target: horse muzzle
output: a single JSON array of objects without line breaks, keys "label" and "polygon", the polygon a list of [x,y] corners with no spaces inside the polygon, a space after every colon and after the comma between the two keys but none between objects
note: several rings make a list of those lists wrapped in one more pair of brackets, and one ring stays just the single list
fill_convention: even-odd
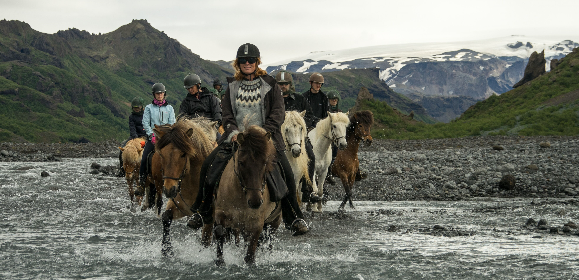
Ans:
[{"label": "horse muzzle", "polygon": [[248,199],[248,206],[252,209],[259,209],[263,203],[263,199],[261,198],[257,198],[253,199]]},{"label": "horse muzzle", "polygon": [[291,150],[292,152],[293,157],[296,158],[300,156],[301,154],[301,147],[294,145]]},{"label": "horse muzzle", "polygon": [[177,185],[173,185],[175,186],[168,187],[164,187],[163,191],[166,197],[170,199],[175,198],[179,192],[179,189]]},{"label": "horse muzzle", "polygon": [[371,136],[368,137],[363,140],[365,141],[363,141],[366,146],[370,146],[372,144],[373,140]]},{"label": "horse muzzle", "polygon": [[337,145],[338,147],[338,149],[343,150],[347,148],[347,143],[344,139],[343,143],[342,141],[339,141]]}]

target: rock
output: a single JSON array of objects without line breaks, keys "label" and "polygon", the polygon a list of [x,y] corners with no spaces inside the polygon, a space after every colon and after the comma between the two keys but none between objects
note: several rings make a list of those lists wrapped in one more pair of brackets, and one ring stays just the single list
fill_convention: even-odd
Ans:
[{"label": "rock", "polygon": [[9,152],[5,150],[1,150],[0,153],[1,155],[6,157],[10,156],[10,153]]},{"label": "rock", "polygon": [[99,173],[98,169],[93,169],[88,173],[95,175],[99,174],[100,172]]},{"label": "rock", "polygon": [[514,176],[509,174],[503,176],[499,183],[499,188],[503,190],[514,190],[516,186],[516,180]]},{"label": "rock", "polygon": [[546,141],[548,142],[542,142],[538,145],[542,148],[547,148],[551,147],[551,146],[550,142]]},{"label": "rock", "polygon": [[566,233],[570,233],[571,232],[571,228],[567,226],[565,226],[562,228],[562,232]]},{"label": "rock", "polygon": [[532,218],[529,218],[526,223],[525,226],[529,227],[533,227],[537,226],[537,222]]},{"label": "rock", "polygon": [[549,232],[553,234],[557,234],[559,233],[559,229],[555,227],[551,227],[549,230],[551,231]]},{"label": "rock", "polygon": [[433,230],[445,230],[445,228],[444,227],[439,225],[435,225],[433,228]]},{"label": "rock", "polygon": [[390,225],[387,229],[388,232],[395,232],[397,229],[398,228],[394,225]]},{"label": "rock", "polygon": [[45,171],[44,171],[41,172],[41,177],[47,177],[51,175],[47,172]]},{"label": "rock", "polygon": [[538,223],[537,222],[537,226],[546,226],[548,224],[546,220],[544,219],[540,219]]},{"label": "rock", "polygon": [[101,168],[101,165],[95,162],[94,162],[92,163],[91,164],[91,168],[93,169],[97,169],[97,170]]},{"label": "rock", "polygon": [[544,49],[539,55],[536,51],[532,53],[530,57],[524,72],[523,78],[517,83],[512,87],[514,88],[518,87],[542,75],[546,72],[545,68],[546,62],[544,55]]},{"label": "rock", "polygon": [[560,63],[561,62],[557,59],[552,59],[550,63],[550,70],[553,71]]},{"label": "rock", "polygon": [[535,164],[531,164],[525,167],[528,169],[533,170],[537,170],[539,169],[537,165]]},{"label": "rock", "polygon": [[571,222],[567,222],[567,223],[563,225],[566,227],[572,228],[573,229],[577,229],[578,227],[574,222],[570,221]]},{"label": "rock", "polygon": [[500,145],[494,145],[492,146],[493,150],[497,150],[501,151],[499,150],[504,150],[504,147]]}]

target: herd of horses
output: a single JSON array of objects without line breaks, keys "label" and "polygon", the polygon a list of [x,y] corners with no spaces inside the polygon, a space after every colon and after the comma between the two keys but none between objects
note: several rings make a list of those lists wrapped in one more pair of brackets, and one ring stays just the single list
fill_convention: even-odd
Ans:
[{"label": "herd of horses", "polygon": [[[170,234],[171,221],[192,215],[191,209],[199,190],[199,178],[203,162],[216,146],[216,123],[203,118],[180,117],[174,125],[156,126],[154,130],[158,140],[155,145],[155,151],[149,159],[150,166],[145,185],[145,197],[135,196],[134,185],[138,184],[138,175],[142,154],[142,139],[132,139],[121,150],[131,204],[140,204],[143,210],[154,208],[157,215],[161,215],[163,227],[162,252],[165,256],[173,256]],[[266,175],[273,167],[272,160],[276,152],[270,134],[258,126],[251,126],[237,136],[237,149],[224,170],[214,195],[214,223],[203,225],[201,239],[204,246],[210,246],[213,239],[216,244],[218,265],[224,264],[223,245],[232,235],[237,245],[242,236],[248,248],[244,259],[247,264],[253,264],[260,241],[270,239],[282,221],[280,202],[270,200],[270,191],[267,185]],[[308,133],[303,117],[305,112],[288,111],[281,129],[286,147],[286,153],[297,183],[304,180],[311,184],[315,193],[322,197],[325,178],[330,167],[333,174],[341,179],[346,193],[340,206],[342,212],[347,201],[353,209],[352,190],[359,169],[358,152],[360,142],[371,144],[370,129],[373,123],[373,114],[369,111],[360,111],[349,115],[345,113],[329,113],[328,117],[318,122],[315,128]],[[311,141],[315,155],[314,181],[309,182],[308,166],[309,160],[305,151],[306,135]],[[308,202],[307,209],[316,212],[322,212],[322,201],[312,205]],[[339,150],[332,165],[332,142]],[[162,215],[163,195],[169,200]],[[297,187],[297,197],[301,199],[301,188]]]}]

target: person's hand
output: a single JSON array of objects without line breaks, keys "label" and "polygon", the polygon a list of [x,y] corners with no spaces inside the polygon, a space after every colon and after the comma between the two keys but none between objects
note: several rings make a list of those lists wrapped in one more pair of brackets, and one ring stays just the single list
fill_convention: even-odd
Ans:
[{"label": "person's hand", "polygon": [[232,142],[236,142],[237,140],[237,134],[232,137]]},{"label": "person's hand", "polygon": [[154,145],[156,142],[156,138],[154,133],[151,138],[151,141]]}]

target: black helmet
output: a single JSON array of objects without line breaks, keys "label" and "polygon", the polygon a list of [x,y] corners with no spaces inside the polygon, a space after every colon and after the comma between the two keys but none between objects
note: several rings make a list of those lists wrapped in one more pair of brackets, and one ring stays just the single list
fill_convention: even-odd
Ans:
[{"label": "black helmet", "polygon": [[155,83],[152,87],[152,92],[153,94],[159,92],[166,92],[165,86],[161,83]]},{"label": "black helmet", "polygon": [[131,103],[131,107],[143,107],[143,103],[144,103],[143,99],[139,97],[135,97],[135,99],[134,97]]},{"label": "black helmet", "polygon": [[331,91],[327,94],[327,98],[330,99],[336,99],[340,100],[341,99],[340,96],[339,92],[335,91]]},{"label": "black helmet", "polygon": [[222,86],[222,85],[221,81],[217,78],[213,81],[213,86],[218,86],[216,85]]},{"label": "black helmet", "polygon": [[254,45],[250,43],[246,43],[242,45],[241,45],[238,50],[237,53],[236,58],[245,57],[253,57],[258,58],[260,57],[260,53],[258,48]]},{"label": "black helmet", "polygon": [[194,86],[195,85],[199,85],[201,84],[201,80],[199,76],[195,74],[189,73],[184,79],[184,88],[187,89],[188,89]]}]

